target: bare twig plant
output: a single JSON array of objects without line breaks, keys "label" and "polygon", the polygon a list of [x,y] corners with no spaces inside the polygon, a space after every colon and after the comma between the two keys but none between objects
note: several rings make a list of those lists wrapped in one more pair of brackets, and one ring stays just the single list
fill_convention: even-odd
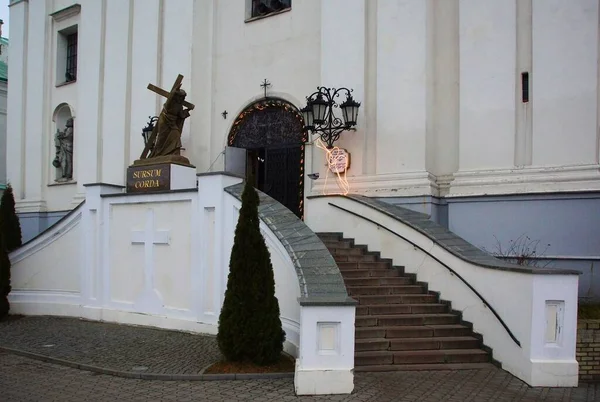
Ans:
[{"label": "bare twig plant", "polygon": [[550,245],[551,244],[546,244],[544,249],[538,252],[538,247],[540,247],[540,240],[532,240],[529,236],[522,234],[514,240],[510,240],[507,247],[503,247],[502,242],[494,235],[496,242],[495,250],[490,253],[496,257],[515,264],[523,266],[542,267],[546,267],[552,262],[543,258]]}]

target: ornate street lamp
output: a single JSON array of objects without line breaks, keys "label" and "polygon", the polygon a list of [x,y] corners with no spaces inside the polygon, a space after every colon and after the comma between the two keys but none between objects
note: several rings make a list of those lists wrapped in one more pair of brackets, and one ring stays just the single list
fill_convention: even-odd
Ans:
[{"label": "ornate street lamp", "polygon": [[[329,149],[333,148],[334,142],[338,140],[342,131],[351,130],[356,125],[360,104],[354,100],[351,94],[353,90],[345,88],[334,88],[318,87],[316,92],[307,97],[307,106],[300,110],[303,116],[305,124],[305,129],[310,131],[314,134],[319,134],[322,141],[324,141]],[[342,92],[346,93],[346,100],[338,106],[336,99]],[[341,108],[343,120],[334,115],[333,108]]]},{"label": "ornate street lamp", "polygon": [[144,145],[148,145],[147,144],[149,140],[155,124],[158,119],[158,115],[153,117],[149,116],[149,121],[147,125],[147,126],[142,129],[142,134],[144,141]]}]

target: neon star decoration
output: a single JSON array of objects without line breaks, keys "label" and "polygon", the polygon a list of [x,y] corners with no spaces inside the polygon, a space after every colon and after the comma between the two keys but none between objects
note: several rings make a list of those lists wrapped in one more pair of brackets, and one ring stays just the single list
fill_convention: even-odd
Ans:
[{"label": "neon star decoration", "polygon": [[[317,138],[314,143],[317,148],[322,149],[325,153],[327,165],[327,169],[325,173],[325,180],[323,190],[323,195],[347,195],[350,190],[350,186],[346,174],[349,163],[349,156],[346,151],[336,146],[332,148],[327,148],[327,145],[319,138]],[[335,176],[337,185],[341,192],[327,192],[327,188],[328,176],[331,171]]]}]

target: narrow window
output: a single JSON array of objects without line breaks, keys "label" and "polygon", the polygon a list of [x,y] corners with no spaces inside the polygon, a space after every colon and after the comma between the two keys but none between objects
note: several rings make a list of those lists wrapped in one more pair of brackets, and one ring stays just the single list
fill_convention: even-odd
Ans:
[{"label": "narrow window", "polygon": [[528,103],[529,101],[529,73],[527,72],[522,72],[522,102],[524,103]]},{"label": "narrow window", "polygon": [[285,10],[291,8],[291,0],[251,0],[251,11],[250,16],[251,18],[265,16]]},{"label": "narrow window", "polygon": [[70,27],[57,32],[56,76],[56,85],[61,85],[76,82],[77,78],[78,50],[78,25],[74,25]]},{"label": "narrow window", "polygon": [[66,59],[66,64],[65,81],[68,82],[75,81],[77,74],[77,53],[78,33],[77,32],[67,35],[66,40],[67,44]]}]

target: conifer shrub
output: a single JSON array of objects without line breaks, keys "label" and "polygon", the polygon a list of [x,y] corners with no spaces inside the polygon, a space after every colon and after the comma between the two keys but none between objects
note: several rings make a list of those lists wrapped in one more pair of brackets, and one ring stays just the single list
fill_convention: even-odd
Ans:
[{"label": "conifer shrub", "polygon": [[0,203],[0,231],[3,236],[6,245],[6,249],[9,253],[22,245],[22,234],[19,219],[16,213],[14,196],[12,187],[9,184],[2,195]]},{"label": "conifer shrub", "polygon": [[267,365],[278,361],[281,357],[285,335],[281,325],[279,304],[275,294],[274,274],[269,252],[259,228],[259,219],[258,215],[259,197],[252,184],[252,179],[247,179],[244,189],[239,219],[236,227],[233,247],[230,259],[230,268],[223,306],[220,314],[217,339],[220,350],[227,360],[232,362],[249,361],[258,365]]},{"label": "conifer shrub", "polygon": [[10,305],[9,306],[8,295],[11,291],[10,276],[10,271],[11,265],[7,250],[6,249],[2,234],[0,234],[0,321],[8,316]]}]

